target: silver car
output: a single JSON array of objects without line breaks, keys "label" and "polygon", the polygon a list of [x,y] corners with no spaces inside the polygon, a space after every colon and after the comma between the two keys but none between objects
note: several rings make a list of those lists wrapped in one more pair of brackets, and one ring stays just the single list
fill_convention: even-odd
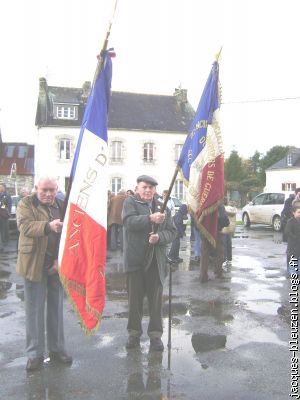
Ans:
[{"label": "silver car", "polygon": [[290,193],[288,192],[269,192],[267,193],[262,193],[257,196],[242,209],[242,218],[244,226],[248,227],[252,224],[260,224],[271,225],[275,231],[281,231],[281,213],[283,209],[285,200],[289,197]]}]

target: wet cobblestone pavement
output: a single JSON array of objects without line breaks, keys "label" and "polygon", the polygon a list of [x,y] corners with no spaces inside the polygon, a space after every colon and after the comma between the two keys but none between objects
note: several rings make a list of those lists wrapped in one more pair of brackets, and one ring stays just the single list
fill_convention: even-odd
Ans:
[{"label": "wet cobblestone pavement", "polygon": [[147,306],[143,323],[144,333],[141,340],[141,350],[126,351],[127,299],[121,252],[108,253],[107,268],[107,299],[100,329],[94,336],[85,336],[67,299],[65,303],[65,331],[68,348],[74,359],[71,367],[52,365],[47,358],[41,371],[27,374],[25,370],[26,360],[24,352],[25,338],[23,280],[15,274],[16,252],[16,242],[13,238],[0,257],[0,385],[1,399],[42,399],[65,400],[77,399],[88,400],[149,399],[204,400],[209,399],[276,400],[289,398],[290,356],[288,346],[290,335],[290,324],[287,309],[290,280],[285,279],[285,244],[281,242],[281,236],[266,227],[253,227],[249,229],[239,228],[233,241],[233,265],[222,279],[215,279],[211,270],[208,284],[199,284],[199,265],[190,265],[191,249],[188,235],[182,242],[180,257],[184,259],[173,271],[172,346],[170,353],[167,348],[168,334],[168,282],[166,282],[164,293],[164,339],[165,349],[164,354],[149,352],[149,341],[146,334],[147,326]]}]

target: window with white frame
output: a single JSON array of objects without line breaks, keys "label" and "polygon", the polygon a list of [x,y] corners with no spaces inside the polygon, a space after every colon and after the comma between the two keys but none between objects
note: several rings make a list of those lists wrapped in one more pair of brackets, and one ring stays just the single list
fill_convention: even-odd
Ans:
[{"label": "window with white frame", "polygon": [[62,160],[70,160],[71,158],[71,140],[66,138],[62,138],[64,139],[60,139],[59,144],[59,158]]},{"label": "window with white frame", "polygon": [[175,182],[174,188],[175,196],[176,197],[181,200],[184,200],[184,185],[183,180],[177,179]]},{"label": "window with white frame", "polygon": [[292,166],[292,155],[290,152],[287,156],[287,166]]},{"label": "window with white frame", "polygon": [[154,143],[151,143],[147,142],[149,143],[144,143],[143,148],[143,158],[144,162],[150,163],[154,161]]},{"label": "window with white frame", "polygon": [[183,146],[183,144],[176,144],[175,147],[175,161],[177,162],[179,159]]},{"label": "window with white frame", "polygon": [[117,141],[112,141],[111,148],[111,160],[114,161],[121,161],[123,157],[122,152],[122,141],[116,140]]},{"label": "window with white frame", "polygon": [[77,107],[72,105],[56,105],[56,114],[55,114],[57,119],[77,119]]},{"label": "window with white frame", "polygon": [[119,177],[113,177],[111,180],[111,192],[116,195],[120,190],[122,186],[122,179]]}]

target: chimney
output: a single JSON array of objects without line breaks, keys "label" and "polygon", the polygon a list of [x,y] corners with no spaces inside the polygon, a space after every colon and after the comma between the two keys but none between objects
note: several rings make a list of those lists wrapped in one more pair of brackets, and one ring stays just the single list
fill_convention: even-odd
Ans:
[{"label": "chimney", "polygon": [[85,81],[82,87],[82,94],[81,96],[83,103],[86,103],[87,98],[88,98],[91,87],[91,82],[89,81]]},{"label": "chimney", "polygon": [[175,91],[173,95],[175,98],[182,111],[184,111],[187,102],[187,89],[182,89],[180,85],[179,88],[175,88]]},{"label": "chimney", "polygon": [[48,87],[46,78],[42,77],[40,78],[39,79],[39,94],[41,95],[45,95],[47,91]]}]

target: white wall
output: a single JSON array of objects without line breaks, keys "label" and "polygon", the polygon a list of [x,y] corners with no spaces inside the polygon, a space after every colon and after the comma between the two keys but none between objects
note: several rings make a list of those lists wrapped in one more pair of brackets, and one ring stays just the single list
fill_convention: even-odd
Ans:
[{"label": "white wall", "polygon": [[[124,160],[122,164],[114,164],[109,162],[108,172],[109,176],[109,184],[112,177],[121,177],[124,189],[129,189],[134,190],[136,183],[136,179],[139,175],[146,174],[152,176],[157,180],[159,184],[157,188],[158,194],[169,187],[176,166],[175,157],[175,145],[184,143],[186,137],[186,133],[172,133],[114,130],[109,130],[108,135],[108,139],[109,152],[111,141],[120,140],[124,143]],[[60,189],[64,190],[65,177],[69,177],[73,161],[59,160],[58,137],[69,137],[73,139],[74,143],[73,151],[75,150],[80,130],[78,127],[42,127],[37,130],[37,134],[35,152],[35,170],[36,176],[49,175],[58,177]],[[152,141],[155,145],[155,164],[146,164],[143,160],[143,143]]]},{"label": "white wall", "polygon": [[59,155],[58,138],[63,136],[73,138],[74,142],[74,150],[76,145],[80,130],[78,127],[43,127],[37,129],[37,137],[35,147],[35,173],[36,177],[47,175],[57,177],[58,179],[59,188],[64,191],[65,177],[70,176],[72,161],[70,160],[60,160]]},{"label": "white wall", "polygon": [[290,167],[283,169],[266,171],[266,184],[265,191],[269,191],[273,192],[282,191],[282,183],[296,183],[296,187],[300,187],[300,168],[296,168]]}]

